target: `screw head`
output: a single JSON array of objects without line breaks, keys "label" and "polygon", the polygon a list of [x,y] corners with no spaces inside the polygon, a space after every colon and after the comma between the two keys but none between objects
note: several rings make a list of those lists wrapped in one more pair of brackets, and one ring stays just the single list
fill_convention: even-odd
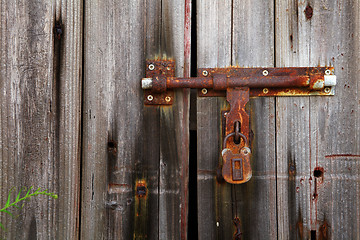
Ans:
[{"label": "screw head", "polygon": [[325,69],[325,75],[330,75],[331,74],[331,70],[327,69],[326,71]]},{"label": "screw head", "polygon": [[325,88],[324,89],[325,94],[326,93],[330,93],[331,92],[331,88],[327,87]]},{"label": "screw head", "polygon": [[208,77],[208,73],[209,74],[207,70],[203,70],[202,75],[206,77],[207,75]]},{"label": "screw head", "polygon": [[247,155],[251,153],[251,152],[250,148],[247,147],[243,147],[241,150],[241,152],[245,155]]},{"label": "screw head", "polygon": [[152,70],[156,69],[155,68],[154,64],[149,64],[148,69],[152,71]]},{"label": "screw head", "polygon": [[147,98],[148,101],[152,101],[154,97],[152,95],[148,95]]},{"label": "screw head", "polygon": [[202,94],[206,95],[208,92],[209,91],[205,88],[204,88],[201,90]]},{"label": "screw head", "polygon": [[264,75],[262,76],[267,76],[269,74],[268,70],[263,70],[262,74]]},{"label": "screw head", "polygon": [[267,94],[269,92],[268,88],[264,88],[263,91],[264,94]]},{"label": "screw head", "polygon": [[166,96],[165,99],[166,102],[170,102],[171,101],[171,97],[170,96]]}]

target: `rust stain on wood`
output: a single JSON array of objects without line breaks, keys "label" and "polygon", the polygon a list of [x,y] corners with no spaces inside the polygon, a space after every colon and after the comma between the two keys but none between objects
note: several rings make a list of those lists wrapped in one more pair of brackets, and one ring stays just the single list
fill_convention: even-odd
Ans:
[{"label": "rust stain on wood", "polygon": [[313,15],[313,8],[309,5],[311,4],[308,4],[304,11],[306,17],[309,21],[312,17]]},{"label": "rust stain on wood", "polygon": [[134,239],[147,239],[148,227],[148,220],[149,222],[148,215],[148,192],[147,183],[145,179],[141,179],[136,181],[135,188],[135,213],[134,234],[133,232]]},{"label": "rust stain on wood", "polygon": [[329,229],[330,227],[326,220],[324,220],[322,225],[319,228],[318,240],[325,240],[330,239],[330,233]]},{"label": "rust stain on wood", "polygon": [[136,196],[139,198],[143,198],[147,196],[147,185],[145,181],[146,180],[141,180],[136,183]]}]

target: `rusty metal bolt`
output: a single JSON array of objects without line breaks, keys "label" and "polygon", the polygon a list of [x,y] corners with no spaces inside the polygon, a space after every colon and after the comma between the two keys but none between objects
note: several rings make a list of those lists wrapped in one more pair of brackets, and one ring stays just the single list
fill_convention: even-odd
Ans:
[{"label": "rusty metal bolt", "polygon": [[136,187],[136,194],[139,198],[144,197],[145,197],[147,193],[147,189],[146,186],[140,185]]},{"label": "rusty metal bolt", "polygon": [[153,96],[152,95],[148,95],[147,98],[148,101],[152,101],[153,100]]},{"label": "rusty metal bolt", "polygon": [[206,95],[208,92],[206,88],[204,88],[201,90],[202,94]]},{"label": "rusty metal bolt", "polygon": [[330,75],[331,74],[331,70],[327,69],[326,71],[325,69],[325,75]]},{"label": "rusty metal bolt", "polygon": [[331,92],[331,88],[327,87],[325,88],[324,89],[325,94],[326,93],[330,93]]},{"label": "rusty metal bolt", "polygon": [[208,73],[209,74],[207,70],[203,70],[202,75],[206,77],[207,75],[208,77]]},{"label": "rusty metal bolt", "polygon": [[264,94],[267,94],[269,92],[268,88],[264,88],[263,91]]},{"label": "rusty metal bolt", "polygon": [[151,71],[155,69],[155,68],[154,64],[149,64],[148,68],[150,69],[148,70],[152,70]]},{"label": "rusty metal bolt", "polygon": [[264,75],[262,76],[267,76],[269,74],[268,70],[263,70],[262,74]]},{"label": "rusty metal bolt", "polygon": [[171,97],[170,96],[166,96],[165,99],[166,102],[170,102],[171,101]]}]

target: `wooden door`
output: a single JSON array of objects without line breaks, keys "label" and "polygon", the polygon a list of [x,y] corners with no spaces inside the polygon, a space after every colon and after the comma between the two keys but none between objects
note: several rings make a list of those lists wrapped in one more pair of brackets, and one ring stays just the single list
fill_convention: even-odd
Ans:
[{"label": "wooden door", "polygon": [[1,212],[0,221],[6,230],[0,229],[0,239],[76,239],[79,233],[80,177],[81,157],[81,101],[82,79],[82,3],[78,1],[31,1],[27,0],[13,1],[0,1],[1,56],[0,77],[0,200],[1,208],[5,206],[9,191],[13,188],[12,202],[22,187],[47,189],[60,195],[57,200],[42,196],[25,203],[23,210],[10,209],[14,217]]},{"label": "wooden door", "polygon": [[172,59],[176,61],[176,76],[189,75],[189,50],[190,31],[189,20],[190,8],[189,1],[90,1],[85,3],[84,36],[84,60],[83,147],[81,214],[81,239],[175,239],[186,238],[187,229],[187,203],[189,116],[189,90],[180,90],[175,93],[174,105],[165,107],[159,106],[144,106],[143,102],[144,96],[140,81],[144,76],[146,67],[145,60],[158,58],[165,59]]},{"label": "wooden door", "polygon": [[[4,0],[0,2],[1,46],[0,85],[0,207],[6,203],[9,189],[34,186],[58,193],[59,199],[34,198],[12,218],[0,212],[0,221],[7,229],[0,232],[0,238],[13,239],[231,239],[241,230],[243,239],[360,239],[360,139],[359,134],[360,74],[360,5],[358,0],[287,0],[193,0],[75,1],[71,0],[55,1]],[[147,67],[145,59],[171,59],[176,61],[176,76],[196,76],[197,67],[272,67],[334,65],[338,81],[335,97],[275,97],[252,99],[250,103],[251,129],[254,135],[251,143],[253,176],[249,182],[241,185],[231,185],[218,180],[221,163],[221,111],[229,107],[224,98],[200,98],[188,89],[176,90],[173,106],[145,106],[140,81]],[[233,219],[239,219],[241,226],[237,230]]]},{"label": "wooden door", "polygon": [[243,239],[359,239],[360,214],[359,157],[359,67],[356,63],[359,59],[359,1],[260,1],[213,1],[197,0],[197,62],[199,67],[222,67],[233,65],[244,67],[270,67],[331,65],[335,67],[338,82],[335,97],[292,97],[262,98],[250,100],[251,128],[254,134],[252,145],[253,154],[252,159],[253,177],[249,182],[242,185],[232,185],[217,182],[216,177],[217,169],[221,161],[219,154],[222,143],[220,126],[221,120],[221,110],[228,107],[225,99],[197,98],[198,176],[198,219],[200,239],[231,239],[236,231],[233,219],[237,217],[241,220]]}]

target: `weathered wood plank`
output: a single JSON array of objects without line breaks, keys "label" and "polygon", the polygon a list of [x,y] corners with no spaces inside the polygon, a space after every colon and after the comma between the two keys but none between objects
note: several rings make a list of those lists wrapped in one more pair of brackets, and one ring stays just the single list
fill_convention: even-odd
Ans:
[{"label": "weathered wood plank", "polygon": [[[189,148],[189,90],[180,90],[175,92],[175,99],[173,107],[160,107],[160,165],[159,188],[159,239],[187,239],[187,219],[188,199],[187,195],[188,189],[188,170]],[[185,46],[191,40],[184,34],[190,34],[189,26],[185,30],[185,19],[191,18],[191,12],[185,12],[185,6],[189,1],[181,1],[172,0],[168,1],[162,1],[162,22],[164,42],[162,45],[166,54],[176,60],[176,76],[184,76],[184,73],[189,75],[190,63],[190,55]]]},{"label": "weathered wood plank", "polygon": [[[216,177],[217,170],[219,166],[219,154],[221,151],[221,141],[220,137],[221,109],[226,107],[225,99],[209,98],[197,98],[197,143],[198,147],[197,162],[197,182],[198,204],[198,233],[199,239],[231,239],[233,232],[231,205],[231,186],[227,184],[217,182]],[[197,67],[222,67],[229,66],[231,62],[231,1],[219,1],[197,0]]]},{"label": "weathered wood plank", "polygon": [[[232,239],[236,230],[232,220],[237,217],[241,219],[243,236],[250,239],[276,239],[276,201],[274,135],[275,130],[274,115],[274,99],[260,99],[251,101],[251,127],[255,135],[252,145],[254,151],[252,159],[253,173],[253,179],[248,183],[241,185],[220,184],[216,182],[216,171],[222,160],[219,160],[222,145],[221,134],[221,110],[228,108],[225,99],[198,98],[198,183],[199,239]],[[258,66],[273,66],[274,55],[273,50],[274,43],[273,38],[274,29],[273,24],[273,6],[272,2],[255,1],[250,2],[236,1],[232,2],[212,1],[198,1],[199,8],[198,15],[198,67],[224,67],[232,64],[236,65],[253,67]]]},{"label": "weathered wood plank", "polygon": [[[235,186],[233,189],[233,202],[237,205],[235,217],[239,217],[242,223],[242,230],[244,239],[277,239],[276,206],[276,169],[275,146],[275,110],[274,97],[254,99],[250,101],[250,109],[251,129],[254,134],[254,138],[251,143],[252,155],[252,163],[253,175],[251,180],[247,183]],[[233,63],[242,67],[274,67],[274,5],[272,1],[265,1],[261,0],[251,1],[234,0],[233,5],[233,44],[232,49]]]},{"label": "weathered wood plank", "polygon": [[[1,106],[0,121],[0,159],[1,165],[0,180],[0,203],[5,204],[8,191],[13,187],[19,188],[33,186],[55,192],[59,195],[59,199],[55,200],[42,197],[30,200],[21,211],[12,209],[15,215],[21,215],[14,219],[2,214],[0,220],[6,227],[8,231],[1,231],[1,238],[12,239],[78,239],[78,225],[80,146],[80,126],[82,46],[82,3],[69,0],[60,2],[36,1],[1,1],[1,20],[1,60],[0,102]],[[61,23],[63,35],[59,38],[54,37],[54,28],[57,22]]]},{"label": "weathered wood plank", "polygon": [[59,81],[58,93],[59,109],[59,118],[58,122],[59,134],[59,145],[58,149],[59,153],[59,159],[57,163],[59,168],[59,179],[57,184],[59,187],[59,196],[58,217],[56,220],[56,225],[58,233],[55,239],[78,239],[79,235],[80,215],[80,191],[81,185],[80,181],[81,145],[81,114],[82,94],[83,34],[83,5],[81,1],[68,0],[56,5],[56,11],[61,14],[56,13],[55,20],[61,22],[63,26],[63,40],[61,41],[59,53],[59,67],[56,67]]},{"label": "weathered wood plank", "polygon": [[287,239],[360,239],[360,221],[359,152],[360,141],[359,134],[359,65],[354,63],[359,62],[359,34],[360,30],[359,17],[359,1],[313,1],[305,2],[296,0],[287,2],[281,1],[276,1],[276,60],[277,66],[301,66],[334,65],[338,81],[335,97],[326,97],[280,98],[276,100],[277,122],[278,215],[279,237]]},{"label": "weathered wood plank", "polygon": [[[179,92],[176,95],[174,107],[148,107],[143,105],[143,92],[140,86],[140,79],[144,76],[145,58],[152,59],[159,57],[175,58],[177,65],[177,75],[182,76],[184,69],[184,4],[179,4],[174,1],[134,1],[106,2],[99,3],[91,2],[85,4],[85,60],[84,141],[83,183],[82,230],[81,237],[85,239],[173,239],[186,238],[186,221],[187,197],[183,194],[187,187],[188,129],[188,109],[187,96]],[[143,184],[147,187],[145,196],[138,197],[137,184]],[[109,140],[112,147],[107,151]]]},{"label": "weathered wood plank", "polygon": [[136,234],[134,230],[136,197],[135,191],[137,180],[136,164],[141,162],[143,144],[142,137],[142,93],[138,82],[144,74],[144,6],[141,1],[111,1],[99,2],[91,1],[85,3],[84,58],[84,100],[83,141],[82,206],[81,239],[130,239]]},{"label": "weathered wood plank", "polygon": [[[147,217],[140,216],[142,222],[147,225],[146,234],[148,235],[148,239],[159,239],[159,192],[160,160],[160,118],[159,107],[152,106],[143,108],[143,124],[142,128],[144,132],[143,137],[143,149],[142,164],[143,168],[138,173],[144,172],[143,178],[148,180],[148,200]],[[147,0],[146,5],[146,42],[145,40],[146,48],[145,53],[146,59],[151,59],[155,56],[160,56],[161,36],[161,18],[162,20],[161,12],[162,6],[161,1],[152,2]]]}]

